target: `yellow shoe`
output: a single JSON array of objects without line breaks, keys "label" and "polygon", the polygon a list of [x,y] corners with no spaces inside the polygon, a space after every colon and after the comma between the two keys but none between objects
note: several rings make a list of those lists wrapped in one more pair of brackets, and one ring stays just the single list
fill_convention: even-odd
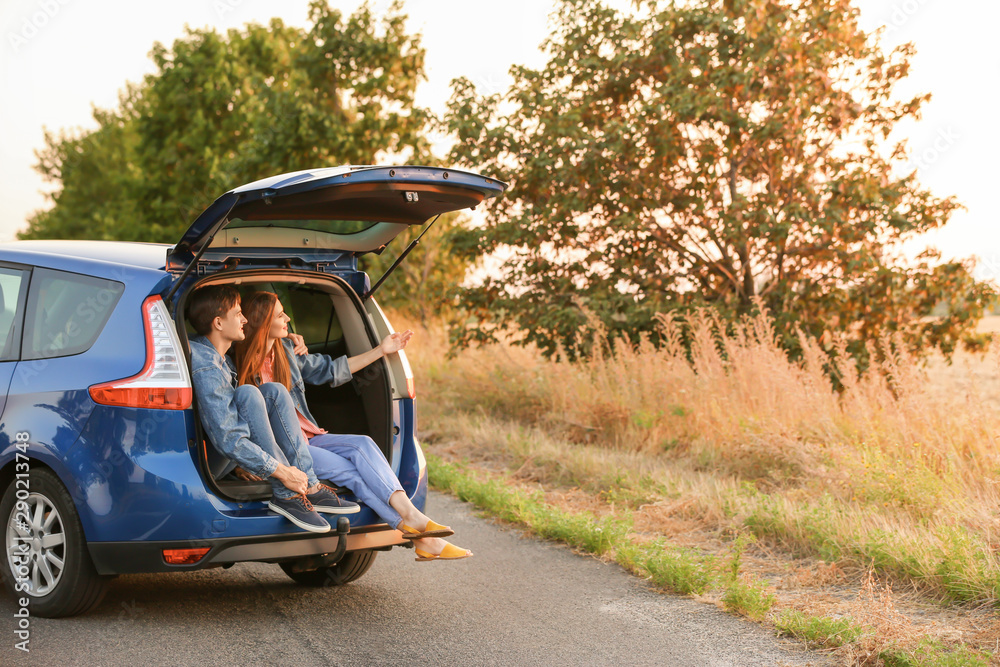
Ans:
[{"label": "yellow shoe", "polygon": [[420,531],[405,524],[400,524],[399,529],[403,534],[403,539],[419,539],[433,537],[445,537],[453,535],[454,531],[449,527],[438,524],[429,519],[424,529]]},{"label": "yellow shoe", "polygon": [[424,562],[436,560],[454,560],[467,558],[474,555],[470,550],[460,548],[448,543],[441,552],[440,554],[432,554],[415,547],[415,553],[417,554],[416,561]]}]

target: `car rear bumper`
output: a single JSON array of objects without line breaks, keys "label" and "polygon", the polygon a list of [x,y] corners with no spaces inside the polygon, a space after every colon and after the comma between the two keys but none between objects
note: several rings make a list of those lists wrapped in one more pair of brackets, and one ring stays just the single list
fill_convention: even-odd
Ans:
[{"label": "car rear bumper", "polygon": [[[325,534],[302,533],[176,541],[144,542],[139,541],[117,542],[92,542],[87,545],[97,572],[102,575],[161,572],[192,571],[249,561],[275,562],[336,552],[340,538],[334,530]],[[408,543],[399,531],[391,529],[387,524],[353,528],[346,536],[346,551],[389,548]],[[203,548],[209,547],[209,552],[196,563],[188,565],[175,565],[166,563],[163,557],[163,550]]]}]

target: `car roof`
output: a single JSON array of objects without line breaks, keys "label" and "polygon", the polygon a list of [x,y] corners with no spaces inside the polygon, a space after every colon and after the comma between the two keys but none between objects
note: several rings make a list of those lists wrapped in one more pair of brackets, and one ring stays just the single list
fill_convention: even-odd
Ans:
[{"label": "car roof", "polygon": [[0,244],[0,250],[37,252],[68,257],[73,257],[151,269],[165,269],[166,249],[172,246],[165,244],[113,241],[80,240],[32,240],[28,241],[17,241]]}]

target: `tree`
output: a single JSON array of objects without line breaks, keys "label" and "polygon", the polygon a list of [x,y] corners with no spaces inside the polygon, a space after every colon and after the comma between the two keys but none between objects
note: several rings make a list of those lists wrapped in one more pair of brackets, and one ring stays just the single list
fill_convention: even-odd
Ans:
[{"label": "tree", "polygon": [[[895,249],[897,243],[944,224],[959,204],[923,189],[911,171],[904,173],[905,145],[889,136],[899,120],[917,117],[928,95],[896,101],[893,88],[907,74],[912,45],[885,54],[876,36],[861,32],[850,0],[701,0],[639,3],[635,14],[620,13],[594,0],[564,0],[555,12],[556,30],[543,45],[550,59],[542,70],[514,67],[508,92],[481,96],[467,80],[456,80],[443,124],[458,138],[450,158],[512,183],[484,226],[469,231],[458,246],[473,256],[492,253],[503,260],[500,271],[463,292],[467,309],[457,342],[485,341],[512,327],[551,355],[560,347],[577,355],[590,310],[612,337],[656,336],[656,313],[710,306],[729,318],[768,307],[789,350],[798,348],[797,328],[818,337],[828,330],[843,332],[859,359],[867,355],[864,341],[897,331],[912,350],[935,346],[950,354],[960,339],[974,347],[986,342],[971,331],[994,290],[971,279],[969,262],[939,262],[933,250],[910,263]],[[947,301],[949,316],[935,321],[921,321],[938,302]]]},{"label": "tree", "polygon": [[[347,18],[321,0],[314,0],[309,7],[309,29],[291,27],[274,18],[267,26],[250,24],[240,31],[190,30],[170,48],[155,43],[150,55],[157,69],[139,84],[125,87],[117,110],[94,110],[96,130],[76,133],[46,134],[46,147],[38,153],[38,171],[57,185],[52,208],[34,213],[20,238],[78,238],[175,242],[195,217],[217,197],[233,187],[275,174],[304,169],[345,164],[371,164],[384,160],[433,162],[425,135],[429,113],[414,105],[414,94],[423,74],[424,53],[417,36],[408,35],[399,1],[378,21],[367,4]],[[430,299],[444,294],[428,295],[406,281],[395,280],[380,294],[389,304],[406,305],[410,298]],[[447,254],[448,234],[437,232],[407,260],[419,263],[429,254]],[[460,282],[466,267],[448,264],[452,282]],[[378,270],[386,261],[376,257],[370,264]],[[445,232],[456,223],[446,221],[441,230]]]}]

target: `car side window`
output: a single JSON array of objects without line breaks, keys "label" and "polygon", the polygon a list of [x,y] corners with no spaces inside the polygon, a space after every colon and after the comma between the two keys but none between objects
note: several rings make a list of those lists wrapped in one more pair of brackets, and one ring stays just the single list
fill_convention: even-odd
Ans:
[{"label": "car side window", "polygon": [[23,314],[24,304],[24,294],[27,284],[29,275],[28,271],[0,266],[0,361],[17,360],[20,350],[20,318]]},{"label": "car side window", "polygon": [[48,269],[35,268],[33,272],[27,303],[23,359],[38,359],[68,356],[84,352],[90,348],[98,337],[124,290],[123,283],[90,276]]},{"label": "car side window", "polygon": [[305,288],[290,289],[287,298],[282,297],[282,301],[292,321],[294,331],[303,336],[307,346],[326,345],[343,339],[343,333],[335,313],[330,295],[322,291]]}]

